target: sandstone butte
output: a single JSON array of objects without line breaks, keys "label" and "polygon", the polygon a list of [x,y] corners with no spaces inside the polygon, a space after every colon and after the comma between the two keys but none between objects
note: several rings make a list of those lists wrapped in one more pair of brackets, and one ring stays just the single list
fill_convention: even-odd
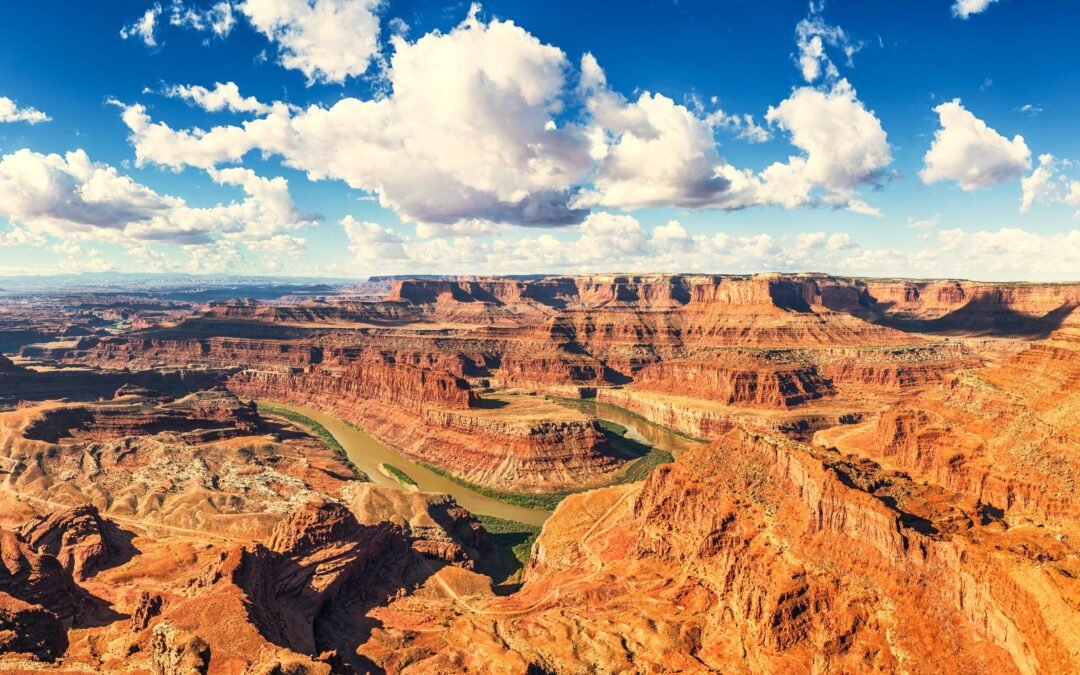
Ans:
[{"label": "sandstone butte", "polygon": [[[262,673],[951,672],[1080,673],[1080,455],[1080,285],[853,279],[816,275],[594,275],[589,277],[382,279],[309,296],[204,303],[59,293],[1,309],[0,410],[0,672]],[[303,424],[247,403],[255,398],[316,408],[360,426],[398,453],[479,486],[507,492],[568,495],[547,520],[522,571],[501,584],[496,571],[506,547],[452,497],[372,484]],[[633,462],[598,418],[544,397],[594,398],[696,439],[639,481],[622,479]]]}]

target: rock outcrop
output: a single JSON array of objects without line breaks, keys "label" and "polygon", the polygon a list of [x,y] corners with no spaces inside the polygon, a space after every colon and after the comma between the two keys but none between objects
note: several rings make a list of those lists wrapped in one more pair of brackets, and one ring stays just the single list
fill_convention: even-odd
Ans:
[{"label": "rock outcrop", "polygon": [[[322,442],[292,428],[263,422],[253,407],[241,403],[233,394],[218,390],[196,393],[174,401],[128,395],[100,403],[47,403],[0,414],[0,459],[4,489],[51,516],[24,525],[24,534],[62,558],[77,575],[89,575],[105,561],[106,552],[124,543],[100,518],[160,525],[166,528],[244,538],[265,536],[279,519],[318,493],[338,497],[345,486],[358,479],[342,458]],[[71,512],[53,513],[70,505]]]},{"label": "rock outcrop", "polygon": [[[976,500],[912,480],[868,461],[767,435],[737,431],[713,446],[704,446],[655,471],[642,485],[609,488],[567,498],[543,530],[522,590],[508,598],[451,603],[446,612],[401,600],[379,614],[384,625],[361,650],[392,671],[410,672],[496,668],[577,673],[600,661],[613,671],[818,670],[826,671],[919,670],[1029,672],[1071,670],[1079,644],[1072,630],[1080,589],[1070,572],[1077,555],[1051,531],[1007,530],[981,519]],[[445,621],[453,622],[445,632],[428,634],[426,620]],[[414,654],[406,667],[394,654]]]},{"label": "rock outcrop", "polygon": [[1080,305],[1080,291],[1075,284],[1001,284],[955,280],[912,281],[908,280],[872,280],[867,283],[867,290],[882,313],[884,323],[907,329],[939,333],[1003,335],[1045,335],[1054,330]]},{"label": "rock outcrop", "polygon": [[764,359],[742,358],[721,358],[708,361],[665,361],[651,365],[639,371],[635,379],[635,389],[669,393],[713,401],[730,406],[749,406],[786,409],[833,394],[832,384],[818,373],[815,367],[795,364],[773,364]]},{"label": "rock outcrop", "polygon": [[349,510],[337,503],[315,502],[287,517],[274,530],[265,545],[232,553],[213,574],[223,582],[235,584],[243,593],[250,604],[253,622],[268,641],[299,653],[314,656],[324,650],[316,643],[315,624],[322,612],[352,580],[359,580],[388,545],[395,533],[392,528],[360,525]]},{"label": "rock outcrop", "polygon": [[179,630],[164,622],[154,627],[151,646],[153,671],[155,675],[204,675],[208,672],[210,663],[210,647],[202,638],[189,632]]},{"label": "rock outcrop", "polygon": [[[450,396],[443,396],[441,386],[410,394],[407,385],[382,399],[368,393],[379,385],[363,381],[363,372],[351,369],[340,376],[325,372],[243,371],[229,378],[228,387],[241,396],[294,403],[322,409],[362,426],[368,432],[411,459],[433,465],[476,484],[520,491],[543,491],[604,484],[625,465],[625,460],[609,453],[606,440],[595,421],[538,399],[519,399],[512,406],[498,400],[486,405],[469,389],[453,389]],[[431,375],[432,379],[412,381],[414,385],[454,382]]]},{"label": "rock outcrop", "polygon": [[68,646],[68,642],[65,627],[55,614],[41,606],[22,601],[6,593],[0,592],[0,655],[5,654],[22,655],[45,661],[51,661],[63,655]]},{"label": "rock outcrop", "polygon": [[95,506],[88,504],[35,517],[23,525],[18,531],[19,537],[38,552],[56,557],[66,571],[79,580],[85,579],[111,564],[121,562],[130,547],[123,533],[117,526],[101,516]]},{"label": "rock outcrop", "polygon": [[817,442],[881,459],[923,478],[980,499],[988,511],[1000,513],[1012,519],[1025,518],[1042,523],[1074,524],[1080,515],[1080,460],[1074,455],[1080,441],[1080,329],[1069,325],[996,367],[960,371],[947,377],[941,384],[854,427],[820,432]]},{"label": "rock outcrop", "polygon": [[36,552],[14,532],[0,528],[0,593],[4,593],[26,603],[44,608],[56,616],[64,625],[69,627],[81,619],[84,612],[85,599],[70,575],[56,558],[48,554]]},{"label": "rock outcrop", "polygon": [[373,526],[387,522],[393,523],[401,528],[414,550],[427,557],[458,565],[465,569],[475,569],[476,563],[492,553],[492,545],[481,525],[448,495],[431,494],[399,490],[369,483],[357,484],[350,492],[348,507],[362,525]]}]

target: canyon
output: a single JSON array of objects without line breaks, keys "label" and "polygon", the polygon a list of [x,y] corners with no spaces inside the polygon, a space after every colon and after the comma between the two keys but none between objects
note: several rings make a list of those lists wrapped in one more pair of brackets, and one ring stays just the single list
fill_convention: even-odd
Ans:
[{"label": "canyon", "polygon": [[[0,301],[0,669],[71,673],[120,670],[161,673],[746,672],[1073,672],[1080,668],[1080,457],[1080,284],[999,284],[958,280],[859,279],[816,274],[596,276],[392,278],[345,286],[175,289],[165,293],[37,292]],[[342,428],[362,429],[404,479],[358,469]],[[526,527],[460,505],[476,495],[542,513]],[[407,473],[421,470],[444,478],[447,494],[421,491]],[[323,425],[301,410],[314,410],[339,422]],[[625,424],[603,416],[614,405]]]}]

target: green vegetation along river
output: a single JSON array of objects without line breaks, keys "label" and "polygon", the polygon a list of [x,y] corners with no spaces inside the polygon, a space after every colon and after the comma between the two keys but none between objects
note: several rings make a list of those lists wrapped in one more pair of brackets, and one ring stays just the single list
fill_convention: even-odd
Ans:
[{"label": "green vegetation along river", "polygon": [[[269,401],[256,401],[262,407],[289,410],[311,419],[324,427],[344,449],[347,456],[354,466],[376,483],[402,489],[402,483],[379,469],[382,464],[394,466],[413,480],[420,491],[449,493],[463,507],[473,513],[534,525],[542,525],[551,514],[547,511],[519,506],[478,492],[424,466],[411,461],[354,425],[334,416],[310,407]],[[689,444],[693,442],[652,424],[626,411],[594,401],[574,402],[586,412],[625,428],[626,438],[678,454]]]}]

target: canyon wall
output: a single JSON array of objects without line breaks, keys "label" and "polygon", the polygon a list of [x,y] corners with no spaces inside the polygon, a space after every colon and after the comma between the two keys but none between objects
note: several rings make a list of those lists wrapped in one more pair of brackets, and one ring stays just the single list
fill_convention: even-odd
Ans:
[{"label": "canyon wall", "polygon": [[1024,517],[1041,522],[1069,522],[1079,517],[1077,488],[1080,480],[1080,462],[1074,452],[1080,441],[1080,329],[1071,324],[997,366],[961,371],[948,375],[942,383],[856,427],[820,432],[818,442],[845,450],[882,458],[914,474],[979,498],[989,508],[1015,518]]},{"label": "canyon wall", "polygon": [[[394,385],[391,379],[386,381],[393,389],[382,396],[380,386],[367,381],[370,371],[351,367],[340,375],[317,371],[303,372],[241,371],[230,378],[227,386],[241,396],[293,403],[317,408],[356,423],[384,443],[413,460],[430,464],[473,483],[514,491],[544,491],[605,484],[626,462],[610,454],[607,442],[594,420],[577,415],[577,419],[557,421],[517,419],[511,410],[473,408],[480,403],[471,390],[457,388],[459,382],[430,371],[418,372],[410,384]],[[400,375],[400,365],[386,372]]]},{"label": "canyon wall", "polygon": [[[919,670],[1026,673],[1070,671],[1080,644],[1074,631],[1080,587],[1069,570],[1074,558],[1053,531],[1009,530],[980,518],[977,502],[858,459],[770,435],[736,431],[717,443],[687,452],[676,463],[658,468],[643,484],[612,487],[567,498],[544,528],[521,590],[509,598],[473,596],[466,602],[446,601],[443,607],[398,601],[378,614],[383,624],[360,649],[380,666],[395,672],[407,667],[434,672],[489,668],[578,673],[601,661],[614,671],[665,671],[846,672]],[[428,627],[438,621],[451,621],[445,632],[431,633]]]}]

